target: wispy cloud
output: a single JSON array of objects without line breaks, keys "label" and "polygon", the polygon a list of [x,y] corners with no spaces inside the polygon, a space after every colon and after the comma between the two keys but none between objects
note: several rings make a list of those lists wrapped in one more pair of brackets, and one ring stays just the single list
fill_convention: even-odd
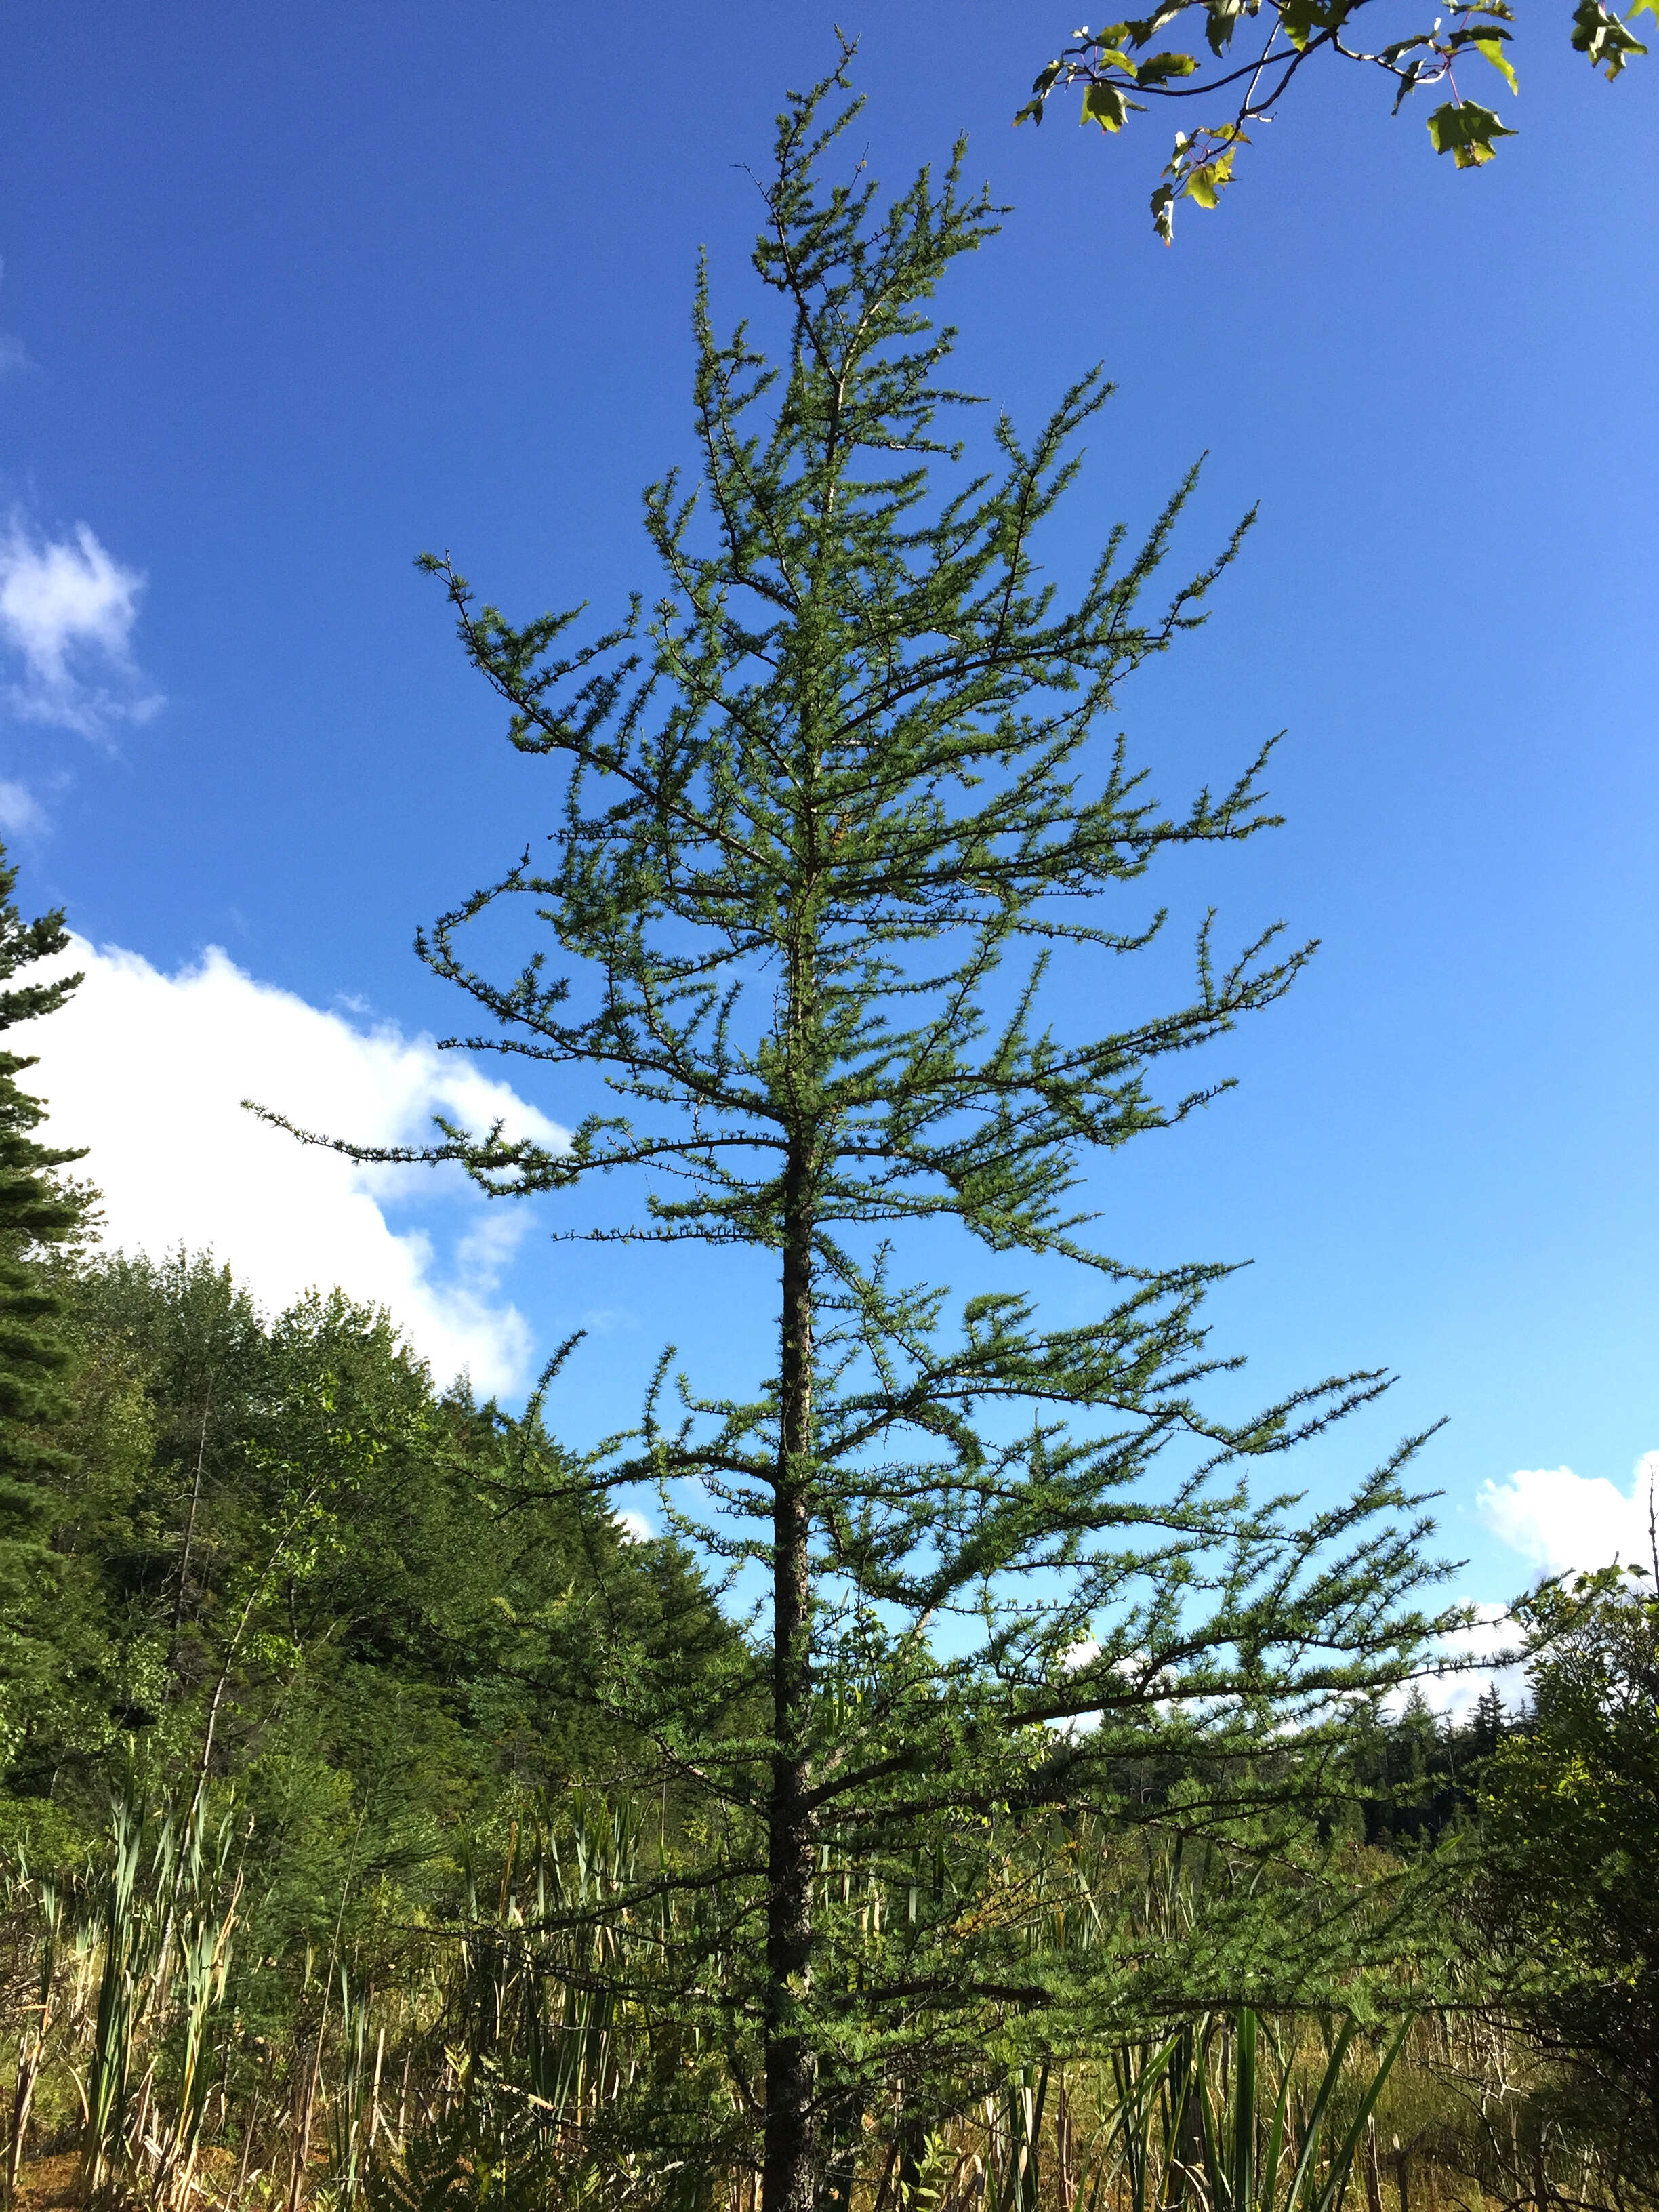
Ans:
[{"label": "wispy cloud", "polygon": [[0,780],[0,829],[9,835],[37,834],[46,827],[46,819],[43,811],[31,793],[22,785],[14,781]]},{"label": "wispy cloud", "polygon": [[[464,1057],[386,1024],[367,1028],[248,975],[218,949],[170,975],[131,952],[76,942],[69,959],[86,980],[66,1007],[39,1024],[29,1042],[41,1056],[29,1085],[49,1101],[52,1142],[89,1147],[82,1170],[102,1191],[109,1243],[161,1257],[181,1241],[228,1262],[269,1308],[279,1309],[315,1285],[382,1304],[444,1381],[465,1366],[482,1391],[507,1392],[526,1382],[533,1362],[529,1327],[503,1291],[503,1277],[531,1222],[524,1208],[483,1200],[454,1171],[359,1166],[335,1152],[303,1146],[241,1109],[250,1095],[310,1125],[379,1145],[422,1140],[434,1113],[478,1127],[501,1120],[509,1132],[557,1144],[563,1133]],[[415,1224],[393,1224],[399,1208],[416,1209]]]},{"label": "wispy cloud", "polygon": [[[21,341],[14,335],[0,332],[0,375],[28,365],[27,355]],[[4,264],[0,260],[0,281],[3,281]]]},{"label": "wispy cloud", "polygon": [[3,688],[5,704],[21,720],[65,728],[91,738],[105,738],[118,723],[142,723],[155,713],[163,701],[147,688],[132,657],[131,641],[145,578],[114,558],[84,522],[60,540],[39,537],[15,514],[0,538],[0,640],[13,656],[15,672]]}]

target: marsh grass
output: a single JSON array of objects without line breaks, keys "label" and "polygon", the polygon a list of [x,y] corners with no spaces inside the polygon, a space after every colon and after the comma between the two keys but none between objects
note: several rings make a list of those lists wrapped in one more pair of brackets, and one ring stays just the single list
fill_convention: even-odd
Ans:
[{"label": "marsh grass", "polygon": [[[287,1967],[294,1987],[286,2039],[255,2033],[246,1976],[278,1965],[240,1953],[248,1825],[231,1806],[210,1826],[200,1794],[176,1810],[124,1796],[94,1860],[49,1873],[15,1860],[0,1879],[4,2052],[11,2071],[5,2192],[17,2212],[141,2205],[149,2212],[484,2212],[611,2211],[757,2212],[753,2093],[740,2048],[647,2011],[628,1994],[633,1965],[674,1949],[685,1893],[637,1906],[669,1844],[635,1808],[578,1791],[460,1864],[453,1917],[393,1926],[377,1957],[337,1901],[331,1930]],[[1632,2212],[1639,2204],[1583,2097],[1496,2022],[1471,2010],[1383,2020],[1226,2007],[1006,2065],[942,2114],[910,2110],[902,2082],[881,2109],[850,2115],[826,2212]],[[1168,1860],[1143,1859],[1133,1894],[1124,1869],[1078,1850],[1077,1838],[1031,1885],[1033,1943],[1069,1945],[1085,1965],[1133,1923],[1183,1909]],[[826,1864],[822,1877],[848,1903],[861,1876]],[[863,1906],[872,1930],[902,1902],[868,1892]]]}]

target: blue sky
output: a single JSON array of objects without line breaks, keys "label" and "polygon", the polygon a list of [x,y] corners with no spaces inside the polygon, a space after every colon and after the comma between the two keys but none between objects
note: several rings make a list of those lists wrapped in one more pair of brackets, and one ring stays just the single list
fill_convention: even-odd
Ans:
[{"label": "blue sky", "polygon": [[[369,1135],[394,1134],[502,1072],[443,1070],[421,1039],[459,1018],[409,952],[413,927],[494,872],[550,817],[546,769],[510,754],[414,554],[447,546],[487,593],[520,612],[651,582],[638,524],[641,486],[689,452],[688,305],[696,248],[708,246],[720,314],[747,311],[753,184],[781,92],[824,64],[832,15],[782,0],[629,16],[562,4],[255,9],[177,1],[143,10],[10,10],[0,116],[0,515],[9,518],[0,798],[30,902],[60,902],[100,954],[89,1006],[42,1049],[63,1133],[91,1137],[117,1235],[208,1240],[276,1297],[313,1267],[393,1302],[427,1346],[507,1385],[574,1324],[594,1329],[563,1405],[577,1433],[625,1420],[665,1336],[716,1379],[739,1379],[747,1278],[696,1260],[562,1249],[442,1188],[247,1152],[234,1103],[248,1088]],[[1213,1056],[1241,1087],[1196,1125],[1115,1163],[1099,1193],[1126,1258],[1254,1258],[1217,1301],[1218,1340],[1247,1352],[1263,1395],[1333,1369],[1382,1364],[1401,1376],[1387,1405],[1309,1466],[1319,1486],[1443,1414],[1425,1465],[1472,1592],[1502,1598],[1580,1532],[1613,1528],[1639,1456],[1659,1447],[1659,926],[1652,545],[1659,512],[1653,157],[1659,63],[1609,88],[1566,52],[1564,11],[1523,36],[1517,137],[1488,171],[1457,176],[1370,83],[1322,80],[1265,131],[1219,214],[1185,212],[1169,253],[1146,218],[1162,123],[1109,143],[1062,120],[1013,133],[1009,113],[1073,21],[1041,7],[888,5],[857,30],[871,167],[896,184],[967,128],[974,167],[1017,210],[943,304],[962,327],[963,380],[1029,422],[1096,359],[1120,386],[1052,559],[1080,562],[1112,518],[1144,522],[1192,457],[1211,454],[1188,544],[1196,556],[1258,499],[1262,520],[1203,637],[1124,695],[1123,721],[1172,796],[1285,727],[1273,786],[1286,829],[1170,884],[1178,913],[1212,897],[1239,935],[1279,914],[1323,949],[1296,995]],[[519,1085],[532,1109],[569,1119],[558,1085]]]}]

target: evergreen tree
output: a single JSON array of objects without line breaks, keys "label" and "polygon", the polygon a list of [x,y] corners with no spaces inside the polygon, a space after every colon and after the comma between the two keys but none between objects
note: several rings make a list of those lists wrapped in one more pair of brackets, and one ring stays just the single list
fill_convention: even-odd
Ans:
[{"label": "evergreen tree", "polygon": [[1475,1758],[1486,1758],[1497,1749],[1506,1731],[1507,1721],[1503,1698],[1496,1685],[1489,1682],[1478,1696],[1471,1723],[1470,1734],[1471,1752]]},{"label": "evergreen tree", "polygon": [[[1077,477],[1079,439],[1109,396],[1097,372],[1077,383],[1031,442],[999,421],[994,466],[958,482],[939,418],[967,403],[943,379],[952,338],[924,310],[952,263],[992,234],[998,210],[962,183],[961,157],[882,208],[872,182],[820,180],[857,106],[832,112],[841,74],[781,115],[753,265],[787,323],[781,361],[715,329],[705,283],[696,295],[697,492],[670,476],[645,501],[665,595],[589,643],[567,642],[577,609],[514,627],[439,560],[468,656],[510,708],[512,742],[565,770],[548,864],[521,863],[438,923],[420,949],[492,1019],[471,1045],[599,1073],[624,1109],[593,1115],[563,1152],[451,1128],[421,1152],[340,1146],[361,1158],[459,1159],[495,1194],[571,1193],[608,1174],[644,1173],[644,1215],[567,1234],[750,1249],[775,1269],[775,1362],[749,1401],[707,1400],[660,1370],[641,1430],[556,1481],[572,1499],[652,1477],[673,1523],[762,1597],[749,1640],[722,1673],[692,1682],[617,1639],[595,1693],[704,1797],[702,1854],[666,1866],[650,1898],[681,1897],[682,1921],[635,1911],[627,1975],[724,2049],[762,2136],[766,2212],[802,2212],[845,2185],[862,2111],[900,2095],[920,2128],[972,2083],[1077,2037],[1248,1994],[1261,2002],[1334,2002],[1384,1917],[1309,1854],[1349,1705],[1404,1679],[1430,1623],[1410,1603],[1426,1576],[1397,1456],[1329,1510],[1252,1498],[1242,1475],[1375,1395],[1377,1376],[1333,1379],[1238,1421],[1206,1406],[1202,1300],[1221,1266],[1139,1269],[1102,1248],[1079,1187],[1091,1158],[1178,1122],[1214,1092],[1160,1097],[1150,1073],[1279,998],[1307,957],[1267,937],[1223,963],[1205,924],[1187,1003],[1092,1031],[1113,962],[1149,945],[1159,921],[1110,911],[1164,855],[1240,841],[1265,825],[1262,754],[1228,789],[1166,814],[1104,728],[1123,679],[1193,628],[1236,540],[1152,616],[1141,611],[1193,482],[1188,477],[1136,552],[1116,531],[1072,599],[1039,571],[1036,538]],[[1045,1327],[1018,1276],[951,1310],[945,1289],[905,1280],[890,1239],[955,1224],[993,1267],[1068,1261],[1102,1291],[1093,1319]],[[1185,1882],[1196,1914],[1123,1926],[1079,1954],[1073,1844],[1086,1828],[1113,1895]],[[529,900],[574,969],[494,975],[465,949],[467,924]]]},{"label": "evergreen tree", "polygon": [[[9,1764],[31,1733],[51,1732],[49,1716],[68,1692],[64,1671],[74,1667],[64,1617],[78,1581],[51,1540],[64,1510],[63,1487],[72,1464],[55,1434],[66,1410],[64,1380],[70,1357],[60,1291],[41,1261],[72,1239],[85,1222],[88,1200],[60,1173],[83,1153],[41,1145],[33,1135],[46,1109],[18,1081],[38,1060],[0,1048],[0,1755]],[[50,980],[17,980],[64,951],[70,942],[60,909],[24,922],[13,899],[16,872],[0,852],[0,1033],[58,1010],[82,980],[78,974]]]}]

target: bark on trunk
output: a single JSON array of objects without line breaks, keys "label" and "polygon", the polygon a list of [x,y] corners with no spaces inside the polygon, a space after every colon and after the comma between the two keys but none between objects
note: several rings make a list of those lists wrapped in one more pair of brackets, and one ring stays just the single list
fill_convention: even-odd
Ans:
[{"label": "bark on trunk", "polygon": [[812,1392],[811,1208],[807,1164],[793,1154],[786,1171],[781,1328],[780,1455],[774,1515],[774,1749],[769,1824],[763,2212],[813,2212],[816,2179],[815,2066],[811,2045],[798,2020],[811,1969],[813,1834],[807,1799],[811,1671],[808,1570]]}]

